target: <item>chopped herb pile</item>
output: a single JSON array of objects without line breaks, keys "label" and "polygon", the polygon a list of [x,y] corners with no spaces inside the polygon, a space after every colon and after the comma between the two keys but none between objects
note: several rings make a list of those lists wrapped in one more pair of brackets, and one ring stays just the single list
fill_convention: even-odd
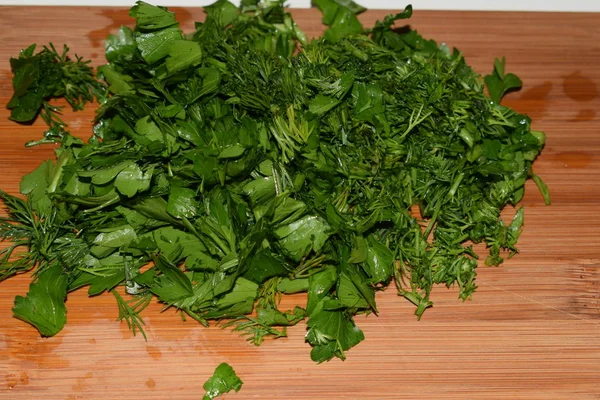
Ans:
[{"label": "chopped herb pile", "polygon": [[[25,200],[0,191],[9,216],[0,222],[0,237],[12,243],[0,254],[0,279],[34,269],[34,279],[26,296],[15,299],[14,315],[36,327],[43,336],[57,335],[67,321],[65,301],[69,292],[85,287],[91,297],[110,290],[117,300],[120,320],[125,320],[133,332],[144,332],[141,313],[153,297],[207,326],[209,320],[221,320],[257,345],[266,337],[285,337],[287,327],[307,319],[307,340],[313,348],[311,358],[319,363],[344,354],[365,338],[353,318],[356,314],[377,313],[375,294],[393,282],[399,294],[415,304],[418,318],[433,304],[429,294],[435,284],[456,285],[463,301],[475,292],[478,257],[471,244],[484,242],[489,250],[485,264],[500,265],[504,250],[513,256],[524,219],[522,207],[507,225],[499,216],[506,204],[516,205],[523,197],[525,180],[533,178],[549,203],[548,190],[531,168],[544,144],[544,133],[531,130],[530,119],[498,103],[506,92],[522,85],[518,77],[504,72],[504,61],[496,60],[493,73],[483,79],[467,65],[461,53],[423,38],[414,30],[393,30],[413,14],[410,6],[365,30],[355,15],[364,10],[350,1],[316,0],[328,28],[322,37],[309,40],[279,2],[244,0],[239,8],[221,0],[206,8],[206,19],[190,34],[182,34],[173,12],[140,1],[129,12],[136,21],[134,30],[124,27],[105,41],[108,64],[100,67],[97,81],[87,63],[57,55],[52,46],[35,55],[33,45],[12,61],[15,94],[9,105],[16,121],[31,121],[40,113],[50,128],[43,141],[59,141],[55,161],[45,161],[22,180],[20,188]],[[64,96],[75,109],[95,98],[100,101],[92,137],[87,142],[71,136],[48,99]],[[307,302],[287,311],[278,309],[280,295],[307,291]],[[219,378],[207,383],[208,396],[242,383]],[[492,97],[484,94],[484,80]]]}]

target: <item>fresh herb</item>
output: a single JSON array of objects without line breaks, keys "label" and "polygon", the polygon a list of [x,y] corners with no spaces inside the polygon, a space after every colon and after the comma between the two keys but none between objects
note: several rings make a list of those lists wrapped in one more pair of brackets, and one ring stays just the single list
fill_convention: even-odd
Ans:
[{"label": "fresh herb", "polygon": [[211,400],[221,395],[229,392],[233,389],[236,393],[241,389],[243,382],[236,374],[232,367],[226,363],[221,363],[215,370],[213,376],[206,381],[203,386],[206,392],[202,400]]},{"label": "fresh herb", "polygon": [[139,313],[148,306],[152,298],[151,293],[144,296],[139,296],[129,301],[124,300],[122,296],[114,289],[110,291],[115,297],[117,301],[119,309],[119,314],[118,321],[125,320],[134,337],[138,331],[142,333],[143,337],[147,339],[145,332],[143,328],[145,324]]},{"label": "fresh herb", "polygon": [[44,135],[44,139],[27,144],[30,145],[59,142],[66,133],[66,125],[59,116],[61,108],[51,105],[49,101],[55,98],[64,98],[74,110],[82,110],[86,103],[105,97],[105,88],[104,84],[95,79],[92,68],[88,65],[90,61],[85,61],[80,57],[76,56],[74,61],[68,55],[69,48],[65,45],[60,54],[51,42],[49,47],[45,47],[38,53],[34,54],[36,47],[35,43],[22,51],[18,58],[11,58],[10,62],[13,75],[13,85],[14,93],[6,108],[11,109],[10,119],[18,122],[31,123],[39,114],[49,128]]},{"label": "fresh herb", "polygon": [[62,330],[66,322],[66,311],[65,302],[67,291],[67,276],[63,274],[59,265],[55,264],[38,274],[37,280],[30,285],[29,291],[26,297],[17,296],[14,305],[13,312],[16,317],[31,324],[37,328],[42,336],[53,336]]},{"label": "fresh herb", "polygon": [[514,73],[505,73],[505,58],[500,59],[496,59],[494,63],[494,70],[492,74],[484,76],[484,80],[489,92],[491,98],[495,103],[499,104],[501,99],[507,92],[520,89],[522,86],[522,81]]},{"label": "fresh herb", "polygon": [[[522,83],[513,75],[504,73],[504,61],[496,61],[493,75],[481,79],[466,63],[461,53],[423,38],[415,30],[394,30],[396,23],[412,16],[411,6],[365,30],[355,16],[364,9],[350,1],[317,0],[328,28],[323,36],[309,41],[280,2],[243,1],[239,9],[222,0],[206,8],[207,17],[190,35],[183,35],[172,12],[140,1],[129,12],[137,21],[134,29],[123,27],[106,41],[107,64],[97,70],[107,84],[108,95],[80,58],[75,64],[47,49],[34,56],[32,46],[13,65],[16,92],[10,104],[14,119],[29,121],[39,112],[47,116],[47,98],[64,97],[76,108],[96,96],[100,101],[92,137],[86,142],[69,135],[63,123],[50,125],[61,128],[55,161],[46,161],[22,179],[21,192],[27,200],[0,192],[9,216],[0,222],[0,238],[13,242],[1,253],[0,272],[2,279],[34,269],[34,281],[26,298],[17,297],[13,313],[49,337],[64,326],[66,293],[86,286],[90,296],[112,291],[118,303],[119,320],[125,320],[133,333],[144,332],[141,312],[153,298],[203,324],[219,319],[258,345],[267,337],[285,337],[287,327],[308,319],[306,341],[313,346],[311,357],[316,363],[340,357],[365,338],[353,316],[377,312],[375,294],[393,282],[399,294],[415,304],[418,318],[433,304],[430,295],[434,285],[458,286],[460,299],[468,299],[475,292],[478,258],[471,243],[484,243],[489,250],[485,264],[500,265],[505,251],[512,257],[525,219],[522,207],[508,225],[499,217],[502,209],[523,199],[525,181],[532,177],[549,204],[548,189],[531,168],[544,144],[544,133],[531,130],[530,119],[498,103],[504,94]],[[306,292],[308,301],[287,312],[277,309],[281,295]],[[207,383],[208,398],[242,382],[221,377]],[[74,68],[81,80],[65,80],[65,69]],[[484,80],[493,100],[484,93]]]}]

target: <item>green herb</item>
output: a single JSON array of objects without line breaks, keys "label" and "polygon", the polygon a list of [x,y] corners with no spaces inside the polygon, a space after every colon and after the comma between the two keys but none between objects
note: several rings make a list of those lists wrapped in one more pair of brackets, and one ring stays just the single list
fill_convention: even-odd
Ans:
[{"label": "green herb", "polygon": [[[475,290],[478,257],[470,243],[484,243],[489,250],[484,264],[497,265],[517,252],[516,244],[525,220],[522,207],[508,225],[499,217],[502,209],[523,199],[525,181],[532,177],[549,204],[548,189],[531,168],[544,144],[544,133],[531,130],[529,118],[499,104],[502,95],[521,84],[516,76],[504,73],[504,61],[496,61],[494,73],[482,80],[466,63],[461,53],[422,37],[414,30],[394,30],[395,24],[412,16],[411,6],[365,30],[355,16],[364,9],[350,1],[318,0],[328,28],[324,36],[309,41],[279,2],[244,1],[239,9],[222,0],[206,8],[207,18],[188,36],[180,31],[175,16],[166,9],[139,2],[131,10],[136,28],[123,27],[106,41],[107,64],[97,70],[107,83],[107,95],[82,60],[72,64],[47,49],[35,56],[31,46],[19,60],[29,68],[14,62],[15,93],[11,106],[16,119],[31,121],[49,98],[63,96],[78,107],[95,96],[101,101],[91,139],[84,141],[70,136],[61,122],[56,161],[46,161],[22,179],[21,192],[27,200],[0,192],[9,216],[0,222],[0,239],[13,242],[0,255],[0,277],[4,279],[33,269],[35,279],[26,298],[17,297],[14,313],[47,336],[58,333],[65,321],[67,293],[87,286],[90,297],[109,291],[116,297],[120,317],[134,331],[144,334],[141,312],[153,298],[207,326],[214,319],[244,335],[257,346],[267,337],[286,337],[286,328],[306,319],[312,360],[320,362],[342,357],[365,337],[353,319],[356,314],[378,313],[375,294],[393,282],[399,294],[415,304],[418,318],[433,304],[430,295],[434,285],[458,286],[460,299],[468,299]],[[277,308],[282,294],[307,292],[307,301],[288,312]],[[69,80],[70,90],[63,90],[65,64],[79,70],[80,81]],[[41,69],[42,61],[53,67],[40,76],[25,68]],[[34,76],[36,85],[28,85],[24,76]],[[484,94],[484,80],[492,99]],[[25,108],[27,98],[37,99]]]},{"label": "green herb", "polygon": [[103,98],[105,94],[105,86],[94,77],[92,68],[88,65],[90,61],[83,61],[81,57],[75,56],[75,61],[68,57],[68,46],[64,46],[62,53],[58,52],[52,43],[36,54],[34,54],[37,45],[33,44],[21,52],[18,58],[11,58],[10,62],[12,71],[14,75],[13,82],[14,93],[7,106],[11,111],[10,119],[19,122],[28,123],[33,121],[39,113],[50,129],[44,133],[44,139],[29,144],[51,143],[60,141],[65,133],[66,125],[60,117],[60,107],[52,106],[48,100],[55,98],[64,98],[74,110],[81,110],[87,102]]},{"label": "green herb", "polygon": [[211,400],[221,395],[229,392],[232,390],[239,391],[243,383],[241,379],[236,374],[232,367],[226,363],[221,363],[215,370],[213,376],[206,381],[203,386],[206,392],[207,393],[203,396],[203,400]]},{"label": "green herb", "polygon": [[145,324],[139,313],[148,306],[152,298],[151,294],[144,296],[140,296],[127,302],[122,297],[115,289],[111,290],[117,301],[119,308],[119,314],[118,321],[125,320],[134,337],[138,331],[142,333],[143,337],[147,340],[143,326]]},{"label": "green herb", "polygon": [[67,292],[67,277],[63,275],[58,264],[54,264],[39,274],[37,280],[30,285],[29,291],[26,297],[17,296],[14,305],[13,312],[16,317],[35,326],[43,336],[53,336],[62,330],[66,322],[66,315],[65,300]]},{"label": "green herb", "polygon": [[522,86],[522,82],[515,74],[511,73],[505,74],[505,58],[500,59],[496,59],[494,63],[494,70],[492,74],[485,76],[484,80],[490,94],[491,99],[498,104],[502,98],[507,92],[520,89]]}]

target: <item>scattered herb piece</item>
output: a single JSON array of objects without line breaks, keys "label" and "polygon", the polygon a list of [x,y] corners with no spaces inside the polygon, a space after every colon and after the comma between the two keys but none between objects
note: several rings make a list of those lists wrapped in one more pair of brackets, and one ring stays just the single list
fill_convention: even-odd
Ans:
[{"label": "scattered herb piece", "polygon": [[65,44],[60,54],[51,42],[49,47],[44,47],[40,52],[34,53],[37,45],[33,44],[21,52],[18,58],[11,58],[10,62],[13,75],[13,95],[6,107],[11,110],[10,119],[18,122],[31,123],[39,114],[49,127],[42,140],[27,144],[32,145],[43,143],[60,142],[66,131],[66,125],[60,117],[60,108],[50,105],[49,100],[56,98],[64,98],[74,110],[82,110],[86,103],[105,97],[105,85],[94,77],[93,68],[88,65],[91,61],[85,61],[80,57],[76,56],[74,61],[68,55],[69,49]]},{"label": "scattered herb piece", "polygon": [[233,389],[236,393],[241,389],[243,382],[236,374],[232,367],[226,363],[221,363],[215,370],[213,376],[206,381],[203,386],[206,392],[202,400],[211,400],[221,395],[229,392]]},{"label": "scattered herb piece", "polygon": [[502,98],[507,92],[520,89],[522,86],[522,81],[514,73],[505,73],[505,57],[501,59],[496,59],[494,63],[494,69],[492,74],[484,76],[484,80],[489,92],[491,98],[495,103],[499,104]]},{"label": "scattered herb piece", "polygon": [[62,330],[66,322],[66,311],[65,302],[67,291],[67,277],[63,274],[58,264],[53,264],[52,266],[39,273],[36,281],[30,284],[29,291],[26,297],[17,296],[14,305],[13,312],[16,317],[31,324],[37,328],[42,336],[53,336]]}]

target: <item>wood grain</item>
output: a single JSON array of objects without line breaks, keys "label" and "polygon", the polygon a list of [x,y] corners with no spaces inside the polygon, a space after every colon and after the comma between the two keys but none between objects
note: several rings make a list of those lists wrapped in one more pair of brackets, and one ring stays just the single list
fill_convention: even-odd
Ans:
[{"label": "wood grain", "polygon": [[[29,277],[22,276],[0,283],[0,399],[166,399],[201,399],[203,383],[219,362],[230,362],[245,382],[241,392],[224,397],[234,399],[544,399],[600,399],[600,137],[600,14],[445,12],[416,12],[410,24],[424,35],[462,50],[469,63],[481,74],[489,72],[495,56],[506,55],[509,70],[518,74],[526,84],[523,91],[509,95],[506,104],[533,117],[533,127],[547,132],[547,146],[534,167],[551,189],[554,204],[547,208],[530,182],[523,202],[526,207],[526,225],[520,244],[521,253],[498,268],[480,268],[478,279],[479,289],[473,300],[461,304],[455,291],[440,287],[434,292],[435,307],[427,312],[421,321],[416,321],[413,307],[390,290],[378,295],[380,317],[357,318],[367,340],[348,353],[348,360],[316,365],[311,363],[302,325],[289,330],[289,337],[254,347],[232,332],[213,327],[206,329],[193,322],[184,322],[171,311],[160,313],[160,306],[154,303],[146,312],[148,341],[130,335],[125,325],[116,322],[117,310],[111,295],[89,299],[79,291],[68,296],[68,326],[56,337],[42,340],[33,328],[10,317],[14,295],[26,293]],[[99,65],[103,59],[103,39],[122,24],[132,24],[125,9],[94,8],[0,7],[0,188],[17,194],[19,179],[53,154],[50,147],[23,149],[23,143],[40,136],[42,125],[22,126],[9,122],[5,105],[11,94],[9,59],[31,43],[68,43],[77,53]],[[315,10],[294,10],[298,23],[311,36],[323,30]],[[93,110],[67,116],[75,135],[89,137]],[[188,31],[202,16],[201,9],[175,10]],[[386,13],[381,11],[362,14],[363,23],[371,24]],[[302,297],[284,298],[284,305],[291,306]]]}]

